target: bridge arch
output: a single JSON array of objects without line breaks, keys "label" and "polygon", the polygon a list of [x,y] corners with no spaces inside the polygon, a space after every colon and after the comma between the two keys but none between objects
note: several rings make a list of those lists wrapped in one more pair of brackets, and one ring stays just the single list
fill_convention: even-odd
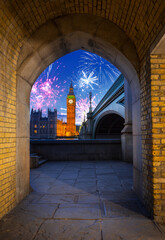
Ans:
[{"label": "bridge arch", "polygon": [[95,124],[95,128],[93,134],[94,134],[94,138],[103,138],[120,139],[121,136],[121,132],[124,127],[124,119],[122,115],[117,112],[109,110],[109,111],[104,112],[98,119],[97,122],[97,124]]},{"label": "bridge arch", "polygon": [[[29,188],[29,161],[26,160],[29,159],[29,101],[31,88],[37,78],[44,70],[47,66],[59,58],[71,52],[81,49],[83,49],[99,55],[117,67],[124,75],[131,87],[133,98],[132,102],[134,114],[133,126],[134,142],[136,143],[134,146],[134,161],[136,169],[141,172],[141,162],[141,134],[140,103],[140,87],[137,72],[139,69],[139,62],[135,48],[133,44],[123,31],[111,22],[99,17],[87,15],[76,14],[63,17],[61,17],[53,21],[49,21],[41,27],[29,38],[25,40],[18,58],[16,75],[17,73],[17,130],[16,134],[17,138],[16,145],[17,145],[16,158],[16,169],[17,173],[16,178],[16,190],[17,202],[19,202],[24,196],[28,194]],[[141,189],[141,185],[136,183],[136,187]],[[140,150],[136,148],[140,145]],[[138,170],[137,165],[140,166]]]},{"label": "bridge arch", "polygon": [[114,110],[113,109],[102,112],[99,116],[95,119],[93,129],[93,138],[95,138],[96,132],[96,130],[100,121],[101,121],[101,118],[102,120],[105,116],[114,114],[119,116],[123,119],[125,118],[124,111],[124,107],[122,106],[121,106],[123,109],[123,111],[120,112],[119,110],[119,112]]}]

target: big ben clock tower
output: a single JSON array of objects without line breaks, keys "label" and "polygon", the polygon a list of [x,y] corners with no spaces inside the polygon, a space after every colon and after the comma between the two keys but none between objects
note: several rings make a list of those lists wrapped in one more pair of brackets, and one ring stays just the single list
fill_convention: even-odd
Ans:
[{"label": "big ben clock tower", "polygon": [[67,132],[67,136],[75,136],[76,134],[75,116],[76,99],[73,91],[72,81],[70,87],[69,92],[69,94],[67,96]]}]

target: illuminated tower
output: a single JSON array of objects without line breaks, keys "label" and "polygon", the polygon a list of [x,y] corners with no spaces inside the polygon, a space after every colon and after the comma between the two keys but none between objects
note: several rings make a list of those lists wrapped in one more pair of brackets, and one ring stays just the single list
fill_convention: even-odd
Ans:
[{"label": "illuminated tower", "polygon": [[72,81],[70,86],[69,93],[67,96],[67,136],[75,136],[76,134],[75,116],[76,100],[73,90]]}]

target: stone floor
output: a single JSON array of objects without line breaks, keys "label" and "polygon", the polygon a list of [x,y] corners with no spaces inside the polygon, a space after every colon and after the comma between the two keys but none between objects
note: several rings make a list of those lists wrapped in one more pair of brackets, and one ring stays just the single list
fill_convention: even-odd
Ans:
[{"label": "stone floor", "polygon": [[86,240],[158,240],[164,239],[160,228],[146,216],[146,213],[132,190],[132,165],[127,163],[101,161],[103,162],[88,161],[82,162],[50,162],[38,168],[31,171],[31,186],[33,190],[29,196],[23,201],[9,214],[0,221],[0,239],[7,240]]}]

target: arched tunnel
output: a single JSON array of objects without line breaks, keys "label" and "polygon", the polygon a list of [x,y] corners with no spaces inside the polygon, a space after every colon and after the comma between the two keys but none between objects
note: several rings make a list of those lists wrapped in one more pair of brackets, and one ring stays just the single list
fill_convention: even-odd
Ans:
[{"label": "arched tunnel", "polygon": [[108,114],[101,118],[97,125],[95,133],[95,138],[98,139],[120,139],[121,135],[121,132],[124,127],[124,118],[123,118],[119,115],[114,113],[112,114]]}]

